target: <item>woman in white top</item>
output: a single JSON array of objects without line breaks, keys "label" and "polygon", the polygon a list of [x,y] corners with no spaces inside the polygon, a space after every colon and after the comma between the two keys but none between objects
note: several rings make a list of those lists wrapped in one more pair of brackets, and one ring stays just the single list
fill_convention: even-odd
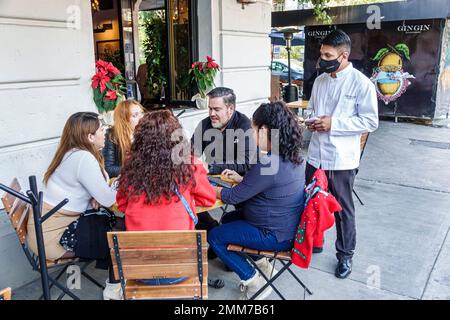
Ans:
[{"label": "woman in white top", "polygon": [[[77,221],[81,214],[88,209],[96,209],[100,206],[109,207],[115,203],[116,191],[108,186],[108,176],[105,170],[101,151],[105,143],[105,132],[96,113],[90,112],[79,112],[71,115],[65,125],[60,142],[55,155],[43,178],[44,185],[43,192],[44,196],[43,213],[47,212],[58,204],[66,197],[69,201],[66,205],[42,224],[47,260],[54,260],[75,256],[73,249],[61,246],[60,240],[65,230],[72,222]],[[36,237],[34,231],[34,219],[28,219],[28,242],[30,249],[37,253]]]}]

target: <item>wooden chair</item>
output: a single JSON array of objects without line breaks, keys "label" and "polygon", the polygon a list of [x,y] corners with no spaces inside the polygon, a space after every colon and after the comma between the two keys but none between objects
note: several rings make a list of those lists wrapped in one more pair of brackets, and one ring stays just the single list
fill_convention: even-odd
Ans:
[{"label": "wooden chair", "polygon": [[11,300],[11,288],[5,288],[7,289],[0,290],[0,301],[5,300]]},{"label": "wooden chair", "polygon": [[[41,277],[45,276],[50,280],[49,290],[54,286],[58,287],[62,292],[58,298],[58,300],[62,299],[66,294],[76,300],[80,299],[64,286],[58,282],[69,266],[83,262],[84,263],[81,267],[81,275],[99,287],[104,288],[102,285],[85,272],[86,267],[94,261],[82,261],[78,258],[73,258],[54,260],[46,260],[46,268],[47,274],[43,275],[44,270],[40,269],[39,257],[34,254],[27,245],[27,225],[30,214],[33,211],[31,203],[22,193],[22,188],[17,178],[14,178],[9,188],[0,183],[0,189],[6,192],[1,199],[12,225],[15,230],[24,253],[33,270],[39,272]],[[63,267],[55,278],[48,276],[48,272],[58,267]],[[45,298],[49,298],[42,295],[40,299]],[[45,295],[46,288],[43,289]],[[41,216],[41,211],[38,215]]]},{"label": "wooden chair", "polygon": [[[108,232],[108,239],[115,276],[120,279],[125,299],[207,299],[208,295],[207,277],[208,273],[207,246],[206,231],[193,231],[156,231],[134,232]],[[144,285],[140,280],[147,279],[178,278],[176,277],[188,277],[186,281],[171,285]]]},{"label": "wooden chair", "polygon": [[[368,140],[369,134],[368,132],[361,134],[360,143],[360,160],[362,159],[365,149]],[[354,188],[353,189],[353,193],[356,197],[362,206],[364,204],[357,193],[356,192]],[[357,170],[357,174],[358,172],[360,170]]]}]

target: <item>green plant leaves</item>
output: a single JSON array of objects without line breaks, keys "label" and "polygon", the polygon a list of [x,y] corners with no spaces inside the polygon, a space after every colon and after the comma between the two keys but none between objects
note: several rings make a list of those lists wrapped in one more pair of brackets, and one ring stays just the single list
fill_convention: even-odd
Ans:
[{"label": "green plant leaves", "polygon": [[102,93],[99,88],[97,88],[93,90],[93,95],[94,101],[100,113],[104,111],[104,106],[103,101],[104,97],[106,94],[106,90]]},{"label": "green plant leaves", "polygon": [[142,17],[145,36],[145,40],[143,41],[144,53],[146,58],[147,70],[147,76],[146,87],[150,95],[159,99],[162,90],[168,81],[167,78],[166,51],[167,47],[166,38],[166,33],[165,16],[157,11],[153,12],[145,12]]}]

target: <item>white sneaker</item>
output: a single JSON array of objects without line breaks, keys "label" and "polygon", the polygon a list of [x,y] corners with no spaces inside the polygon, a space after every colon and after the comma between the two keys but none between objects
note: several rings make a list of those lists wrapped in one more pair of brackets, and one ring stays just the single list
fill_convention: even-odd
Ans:
[{"label": "white sneaker", "polygon": [[[240,285],[240,289],[242,293],[240,300],[249,300],[255,293],[259,291],[261,287],[267,283],[265,279],[261,275],[257,270],[256,275],[249,279],[245,281],[241,281]],[[254,299],[256,300],[263,300],[267,298],[271,294],[273,290],[271,286],[269,286]]]},{"label": "white sneaker", "polygon": [[106,285],[104,290],[103,291],[103,299],[106,300],[123,300],[123,294],[122,290],[121,283],[109,283],[109,280],[106,280]]},{"label": "white sneaker", "polygon": [[255,262],[258,267],[259,267],[266,277],[270,279],[278,273],[278,271],[279,270],[275,269],[274,264],[271,264],[267,258],[262,258],[256,261]]}]

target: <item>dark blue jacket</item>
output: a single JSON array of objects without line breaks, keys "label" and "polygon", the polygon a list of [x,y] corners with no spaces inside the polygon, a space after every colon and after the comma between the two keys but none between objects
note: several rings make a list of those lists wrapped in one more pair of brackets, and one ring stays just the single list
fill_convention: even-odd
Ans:
[{"label": "dark blue jacket", "polygon": [[245,220],[255,226],[272,232],[276,237],[278,242],[294,239],[294,237],[303,208],[304,200],[305,171],[304,164],[296,166],[291,161],[282,161],[278,155],[269,155],[265,156],[247,172],[242,182],[230,189],[226,188],[222,189],[221,196],[224,203],[233,204],[242,204]]}]

